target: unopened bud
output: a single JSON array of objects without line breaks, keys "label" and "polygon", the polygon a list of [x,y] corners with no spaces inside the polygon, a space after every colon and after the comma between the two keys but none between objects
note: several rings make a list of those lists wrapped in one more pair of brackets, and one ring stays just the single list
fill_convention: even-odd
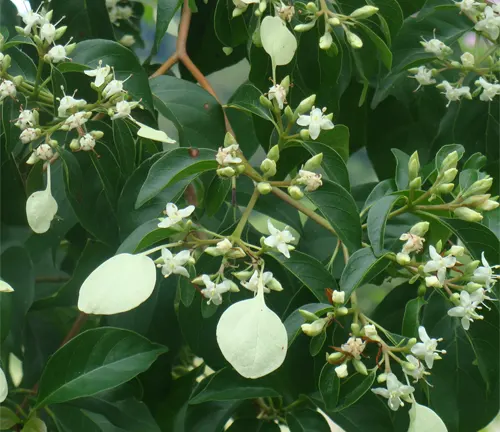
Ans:
[{"label": "unopened bud", "polygon": [[307,335],[313,337],[318,335],[323,332],[328,320],[324,318],[321,318],[317,320],[309,324],[309,323],[302,324],[301,327],[302,331]]},{"label": "unopened bud", "polygon": [[236,7],[238,8],[234,8],[232,12],[232,17],[235,18],[241,15],[246,11],[247,7],[243,8],[242,8]]},{"label": "unopened bud", "polygon": [[233,50],[233,48],[231,47],[223,47],[222,50],[226,56],[228,56],[232,54]]},{"label": "unopened bud", "polygon": [[70,55],[74,50],[76,47],[76,43],[73,43],[65,46],[66,55]]},{"label": "unopened bud", "polygon": [[441,253],[443,245],[442,242],[442,240],[438,240],[435,245],[435,248],[438,253]]},{"label": "unopened bud", "polygon": [[280,86],[284,88],[287,94],[288,94],[289,89],[290,85],[290,78],[288,74],[282,81],[281,80]]},{"label": "unopened bud", "polygon": [[17,26],[14,27],[17,33],[24,36],[25,35],[26,35],[24,31],[24,28]]},{"label": "unopened bud", "polygon": [[6,54],[3,58],[0,63],[0,70],[5,70],[9,69],[12,60],[10,55]]},{"label": "unopened bud", "polygon": [[336,364],[340,362],[345,356],[343,353],[339,352],[335,352],[328,355],[327,353],[327,362],[331,364]]},{"label": "unopened bud", "polygon": [[363,375],[368,375],[368,372],[366,367],[362,361],[360,360],[354,359],[353,358],[352,363],[357,372]]},{"label": "unopened bud", "polygon": [[396,256],[396,262],[401,265],[404,266],[408,265],[411,261],[411,259],[409,255],[407,253],[399,252]]},{"label": "unopened bud", "polygon": [[411,181],[418,177],[418,176],[420,169],[420,165],[418,153],[416,150],[411,156],[408,163],[409,179]]},{"label": "unopened bud", "polygon": [[348,314],[349,312],[348,308],[344,307],[341,307],[336,310],[335,315],[341,317],[339,316],[344,316]]},{"label": "unopened bud", "polygon": [[354,336],[359,336],[360,332],[360,325],[357,323],[352,323],[351,326],[351,331]]},{"label": "unopened bud", "polygon": [[457,218],[470,222],[480,222],[483,218],[483,216],[479,213],[473,210],[466,207],[461,207],[454,210],[454,214]]},{"label": "unopened bud", "polygon": [[407,348],[411,348],[412,347],[417,343],[417,339],[415,338],[410,338],[407,343],[406,346]]},{"label": "unopened bud", "polygon": [[305,113],[311,110],[313,105],[314,105],[316,99],[316,95],[314,94],[301,101],[296,110],[296,113],[300,115]]},{"label": "unopened bud", "polygon": [[487,201],[491,196],[491,194],[482,194],[480,195],[475,195],[468,198],[463,201],[463,204],[468,206],[475,207],[480,205]]},{"label": "unopened bud", "polygon": [[456,168],[459,158],[458,159],[458,154],[455,150],[447,155],[441,164],[440,171],[440,172],[444,172],[451,168]]},{"label": "unopened bud", "polygon": [[469,282],[466,286],[467,291],[470,293],[474,292],[483,287],[482,285],[474,282]]},{"label": "unopened bud", "polygon": [[498,201],[497,201],[490,199],[485,201],[477,207],[481,210],[484,211],[491,211],[499,207],[499,205]]},{"label": "unopened bud", "polygon": [[381,384],[386,382],[387,378],[387,374],[383,373],[377,376],[377,382]]},{"label": "unopened bud", "polygon": [[323,153],[319,153],[307,160],[305,164],[304,165],[303,169],[309,171],[313,171],[321,167],[321,166],[323,159]]},{"label": "unopened bud", "polygon": [[294,27],[294,31],[297,32],[305,32],[311,30],[314,26],[316,22],[316,20],[312,20],[312,21],[303,24],[299,24]]},{"label": "unopened bud", "polygon": [[223,252],[221,251],[216,247],[207,247],[206,249],[205,247],[204,253],[208,254],[209,255],[215,257],[223,255]]},{"label": "unopened bud", "polygon": [[453,245],[446,253],[445,255],[451,255],[457,257],[463,256],[465,252],[465,248],[463,246]]},{"label": "unopened bud", "polygon": [[302,199],[304,196],[304,194],[300,188],[300,187],[294,185],[288,187],[288,193],[293,199],[298,200]]},{"label": "unopened bud", "polygon": [[239,247],[231,249],[229,252],[226,253],[226,257],[230,259],[237,259],[245,257],[246,255],[242,248]]},{"label": "unopened bud", "polygon": [[238,174],[242,174],[245,170],[246,169],[245,165],[241,164],[234,167],[236,170],[236,171]]},{"label": "unopened bud", "polygon": [[409,187],[412,190],[418,190],[420,189],[422,184],[422,180],[421,177],[416,177],[415,179],[410,182]]},{"label": "unopened bud", "polygon": [[350,15],[352,18],[359,19],[365,19],[370,17],[375,14],[379,11],[379,8],[370,5],[366,5],[353,11]]},{"label": "unopened bud", "polygon": [[257,184],[257,188],[260,194],[265,195],[269,194],[272,190],[272,186],[269,183],[265,182],[261,182]]},{"label": "unopened bud", "polygon": [[319,41],[319,45],[320,49],[325,50],[327,50],[332,46],[333,40],[331,33],[328,31],[327,30],[323,36],[322,35]]},{"label": "unopened bud", "polygon": [[90,134],[95,140],[99,140],[99,139],[103,138],[104,134],[104,132],[100,131],[91,131]]},{"label": "unopened bud", "polygon": [[441,194],[448,194],[452,192],[455,186],[453,183],[445,183],[438,186],[438,192]]},{"label": "unopened bud", "polygon": [[78,139],[73,139],[70,143],[69,147],[72,151],[76,151],[80,149],[80,144]]},{"label": "unopened bud", "polygon": [[293,122],[294,117],[293,112],[289,105],[287,105],[284,110],[284,113],[286,118],[289,122]]},{"label": "unopened bud", "polygon": [[226,280],[229,285],[229,291],[232,292],[239,292],[240,290],[237,284],[231,280],[227,279]]},{"label": "unopened bud", "polygon": [[493,182],[493,178],[492,177],[489,177],[482,179],[475,182],[468,188],[464,194],[464,198],[467,197],[474,195],[478,195],[486,193],[491,187]]},{"label": "unopened bud", "polygon": [[310,134],[308,129],[301,129],[299,133],[300,137],[304,140],[309,140],[310,138]]},{"label": "unopened bud", "polygon": [[266,108],[271,109],[273,108],[273,104],[272,103],[268,98],[263,95],[262,94],[259,98],[259,100],[260,104]]},{"label": "unopened bud", "polygon": [[240,272],[236,272],[232,273],[232,275],[241,281],[246,281],[250,279],[254,272],[252,271],[238,271]]},{"label": "unopened bud", "polygon": [[227,132],[224,139],[224,147],[228,147],[232,145],[237,144],[237,142],[234,136],[229,132]]},{"label": "unopened bud", "polygon": [[308,2],[306,5],[306,10],[308,10],[310,12],[314,13],[318,12],[318,9],[315,3],[313,2]]},{"label": "unopened bud", "polygon": [[328,19],[328,23],[333,26],[337,26],[341,24],[341,21],[336,17],[332,17]]},{"label": "unopened bud", "polygon": [[424,237],[428,231],[430,226],[429,222],[423,221],[416,224],[411,227],[409,232],[414,235],[416,235],[420,237]]},{"label": "unopened bud", "polygon": [[265,177],[271,177],[275,175],[277,170],[276,166],[276,162],[270,159],[266,158],[261,164],[260,168]]},{"label": "unopened bud", "polygon": [[190,282],[196,285],[204,286],[205,285],[201,275],[197,277],[196,277]]},{"label": "unopened bud", "polygon": [[458,173],[458,170],[455,168],[450,168],[444,172],[442,180],[443,183],[449,183],[453,181]]},{"label": "unopened bud", "polygon": [[279,147],[280,146],[276,145],[269,150],[266,157],[276,162],[279,160],[280,152]]},{"label": "unopened bud", "polygon": [[426,296],[425,295],[427,290],[427,286],[426,288],[425,284],[421,284],[418,289],[417,291],[417,295],[420,297]]},{"label": "unopened bud", "polygon": [[266,0],[262,0],[259,4],[259,11],[262,13],[264,13],[267,7],[267,2]]},{"label": "unopened bud", "polygon": [[32,35],[33,40],[37,46],[41,46],[43,45],[43,41],[42,40],[38,35],[34,35],[33,37]]},{"label": "unopened bud", "polygon": [[236,173],[236,171],[231,167],[226,167],[222,168],[216,170],[217,174],[222,177],[233,177]]},{"label": "unopened bud", "polygon": [[281,284],[277,279],[273,278],[267,283],[267,287],[272,290],[278,292],[283,291],[283,288]]},{"label": "unopened bud", "polygon": [[479,260],[475,260],[470,262],[463,267],[463,270],[464,274],[471,274],[478,268],[481,263]]},{"label": "unopened bud", "polygon": [[67,29],[67,26],[62,26],[58,28],[57,29],[55,33],[55,38],[53,39],[57,40],[63,36]]},{"label": "unopened bud", "polygon": [[347,41],[351,47],[355,49],[359,49],[363,47],[363,42],[361,38],[354,33],[350,32],[351,31],[346,31],[346,35]]},{"label": "unopened bud", "polygon": [[312,322],[317,320],[320,319],[317,315],[313,313],[303,309],[299,309],[299,313],[300,313],[302,317],[306,319],[306,321]]},{"label": "unopened bud", "polygon": [[24,77],[22,75],[18,75],[13,78],[12,81],[15,85],[16,87],[20,86],[23,82],[24,81]]}]

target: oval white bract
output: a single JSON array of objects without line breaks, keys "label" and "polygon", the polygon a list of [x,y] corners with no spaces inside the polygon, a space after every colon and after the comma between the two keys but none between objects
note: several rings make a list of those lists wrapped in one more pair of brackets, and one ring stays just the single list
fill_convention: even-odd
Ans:
[{"label": "oval white bract", "polygon": [[0,292],[13,292],[14,290],[11,285],[2,279],[0,277]]},{"label": "oval white bract", "polygon": [[156,141],[168,143],[171,144],[176,142],[167,136],[165,132],[152,128],[137,121],[135,121],[140,127],[137,133],[138,136]]},{"label": "oval white bract", "polygon": [[150,297],[154,289],[156,280],[156,268],[152,259],[144,255],[134,255],[123,253],[110,258],[94,270],[87,278],[82,285],[79,293],[78,308],[87,314],[106,315],[116,314],[133,309],[138,306]]},{"label": "oval white bract", "polygon": [[1,367],[0,369],[0,403],[4,402],[8,395],[8,385],[5,374],[2,369]]},{"label": "oval white bract", "polygon": [[260,30],[262,45],[266,52],[270,55],[275,66],[286,65],[291,61],[297,48],[297,42],[293,34],[288,29],[284,21],[278,17],[267,16],[263,19]]},{"label": "oval white bract", "polygon": [[260,289],[258,294],[252,299],[238,302],[229,307],[220,318],[216,332],[218,345],[227,361],[234,367],[237,372],[246,378],[255,379],[266,375],[277,369],[284,361],[286,355],[288,342],[286,329],[278,316],[265,305],[263,289]]},{"label": "oval white bract", "polygon": [[410,418],[410,423],[409,427],[408,432],[425,432],[429,431],[436,432],[447,432],[447,428],[442,420],[433,410],[426,406],[414,402],[409,412]]},{"label": "oval white bract", "polygon": [[49,229],[52,221],[58,209],[58,205],[56,201],[53,197],[49,188],[42,191],[37,191],[31,194],[26,203],[26,213],[29,226],[35,233],[40,234],[47,232]]}]

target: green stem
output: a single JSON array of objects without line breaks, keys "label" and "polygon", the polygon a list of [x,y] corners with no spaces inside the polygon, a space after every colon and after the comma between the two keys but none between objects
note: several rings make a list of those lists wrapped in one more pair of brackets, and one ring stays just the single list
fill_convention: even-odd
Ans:
[{"label": "green stem", "polygon": [[300,398],[290,404],[288,406],[284,407],[284,411],[289,411],[298,406],[302,405],[305,401],[307,399],[303,398]]},{"label": "green stem", "polygon": [[257,187],[255,187],[254,191],[240,220],[234,231],[231,236],[232,242],[237,242],[241,239],[241,235],[250,215],[252,210],[256,203],[260,194]]},{"label": "green stem", "polygon": [[39,57],[39,60],[38,64],[36,77],[34,86],[33,97],[35,100],[38,96],[39,92],[39,87],[44,65],[44,62],[43,57]]}]

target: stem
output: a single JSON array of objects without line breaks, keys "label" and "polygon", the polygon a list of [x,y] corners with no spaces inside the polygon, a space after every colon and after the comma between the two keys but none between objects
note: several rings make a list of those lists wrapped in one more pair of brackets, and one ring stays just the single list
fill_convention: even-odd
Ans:
[{"label": "stem", "polygon": [[171,243],[158,246],[143,252],[141,254],[146,256],[158,251],[164,248],[173,247],[175,247],[183,244],[185,242],[181,241],[179,241],[177,242]]},{"label": "stem", "polygon": [[40,55],[38,64],[36,77],[34,86],[33,97],[34,99],[38,98],[39,92],[39,86],[43,70],[44,64],[43,56],[42,58]]},{"label": "stem", "polygon": [[252,210],[255,205],[260,194],[257,187],[255,187],[254,191],[240,220],[234,231],[231,236],[232,242],[237,242],[241,237],[242,232],[247,222]]},{"label": "stem", "polygon": [[331,269],[340,249],[341,241],[337,239],[337,243],[331,258],[327,266],[328,269]]}]

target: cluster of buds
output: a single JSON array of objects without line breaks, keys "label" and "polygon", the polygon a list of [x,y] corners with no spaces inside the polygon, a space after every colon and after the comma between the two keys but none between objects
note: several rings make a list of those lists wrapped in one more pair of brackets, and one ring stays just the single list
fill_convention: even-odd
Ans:
[{"label": "cluster of buds", "polygon": [[304,195],[303,189],[307,192],[313,192],[323,185],[321,177],[323,175],[313,172],[321,167],[323,156],[322,152],[310,158],[299,171],[296,177],[292,180],[291,184],[288,188],[288,192],[291,197],[299,201]]},{"label": "cluster of buds", "polygon": [[233,135],[229,132],[227,132],[224,139],[224,147],[220,147],[216,155],[216,160],[219,166],[217,170],[218,175],[225,178],[230,178],[238,175],[245,171],[245,166],[243,163],[242,154],[238,144]]}]

